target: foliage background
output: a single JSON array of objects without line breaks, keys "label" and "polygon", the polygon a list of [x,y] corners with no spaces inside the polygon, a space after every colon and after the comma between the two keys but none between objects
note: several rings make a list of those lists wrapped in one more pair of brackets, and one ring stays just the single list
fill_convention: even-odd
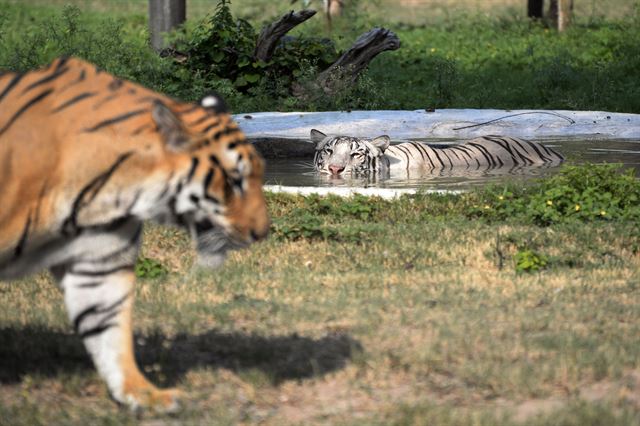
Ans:
[{"label": "foliage background", "polygon": [[[176,63],[170,58],[159,58],[147,47],[146,0],[99,2],[95,0],[53,1],[30,0],[18,2],[3,0],[0,15],[0,69],[24,70],[39,66],[62,54],[76,54],[97,63],[109,71],[180,98],[197,99],[205,92],[215,90],[225,95],[235,112],[274,110],[416,109],[427,108],[543,108],[640,112],[640,22],[638,0],[576,1],[575,23],[566,33],[559,35],[543,22],[531,22],[524,17],[524,2],[510,0],[485,2],[475,1],[351,1],[353,5],[329,32],[320,14],[291,33],[303,41],[319,36],[330,38],[338,50],[345,49],[362,33],[374,26],[387,26],[399,35],[403,47],[397,51],[384,53],[377,57],[358,85],[331,97],[320,94],[302,100],[294,97],[288,89],[294,71],[296,80],[310,80],[325,63],[283,61],[290,72],[274,72],[247,87],[239,87],[234,72],[223,79]],[[246,19],[256,31],[291,8],[290,1],[238,0],[230,4],[235,18]],[[186,39],[190,42],[214,12],[216,2],[192,1],[188,1],[189,19],[185,29]],[[299,47],[298,53],[322,56],[325,52],[314,43]]]}]

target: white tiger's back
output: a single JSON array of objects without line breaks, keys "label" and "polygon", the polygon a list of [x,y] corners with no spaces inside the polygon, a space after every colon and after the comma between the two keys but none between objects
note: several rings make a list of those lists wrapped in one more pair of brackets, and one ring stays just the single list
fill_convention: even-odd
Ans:
[{"label": "white tiger's back", "polygon": [[564,157],[554,150],[539,143],[517,138],[494,136],[484,136],[453,145],[431,145],[413,141],[389,146],[384,153],[389,158],[391,170],[410,169],[432,170],[458,168],[474,168],[486,167],[490,168],[543,165],[557,165],[563,161]]}]

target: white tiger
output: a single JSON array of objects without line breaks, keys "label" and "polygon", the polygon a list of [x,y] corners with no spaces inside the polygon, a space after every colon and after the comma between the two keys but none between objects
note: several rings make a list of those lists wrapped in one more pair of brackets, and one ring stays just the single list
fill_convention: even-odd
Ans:
[{"label": "white tiger", "polygon": [[314,128],[310,133],[311,141],[317,144],[313,163],[317,171],[335,176],[350,174],[361,174],[373,172],[383,175],[396,171],[418,171],[431,173],[435,171],[455,169],[476,170],[488,170],[500,168],[510,169],[522,166],[554,166],[563,162],[564,158],[560,153],[539,143],[517,138],[497,136],[484,136],[453,145],[431,145],[412,141],[390,146],[390,138],[385,135],[370,139],[345,136],[328,136]]}]

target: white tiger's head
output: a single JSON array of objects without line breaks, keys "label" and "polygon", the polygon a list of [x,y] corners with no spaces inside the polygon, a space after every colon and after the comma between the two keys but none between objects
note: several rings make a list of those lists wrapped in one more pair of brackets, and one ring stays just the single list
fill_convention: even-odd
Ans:
[{"label": "white tiger's head", "polygon": [[343,136],[328,136],[318,130],[312,129],[310,133],[311,141],[315,143],[316,147],[314,159],[314,166],[317,171],[335,176],[340,176],[350,174],[387,173],[389,168],[389,159],[383,154],[390,144],[390,138],[385,135],[372,139]]}]

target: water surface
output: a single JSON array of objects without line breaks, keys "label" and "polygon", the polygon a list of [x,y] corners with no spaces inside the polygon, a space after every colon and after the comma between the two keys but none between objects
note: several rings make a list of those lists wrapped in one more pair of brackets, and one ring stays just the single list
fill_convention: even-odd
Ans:
[{"label": "water surface", "polygon": [[[362,178],[334,178],[316,173],[312,166],[312,157],[308,159],[268,159],[265,183],[271,185],[329,187],[365,187],[427,189],[432,190],[462,190],[491,183],[502,183],[508,181],[525,181],[535,177],[547,176],[558,171],[558,167],[544,168],[520,168],[512,170],[498,169],[482,172],[473,172],[462,170],[446,170],[433,174],[417,176],[393,175],[388,179]],[[554,148],[565,156],[568,164],[600,163],[622,163],[624,167],[636,168],[636,176],[640,176],[640,140],[607,140],[585,139],[555,140],[546,139],[541,141],[544,145]],[[429,139],[428,143],[453,143],[450,141]]]}]

